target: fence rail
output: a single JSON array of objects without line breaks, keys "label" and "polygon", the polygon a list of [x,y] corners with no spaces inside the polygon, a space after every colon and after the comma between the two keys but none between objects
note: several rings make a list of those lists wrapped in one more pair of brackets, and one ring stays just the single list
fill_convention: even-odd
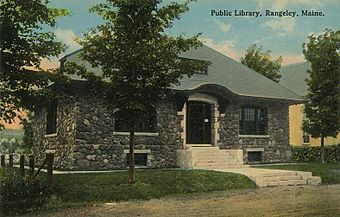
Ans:
[{"label": "fence rail", "polygon": [[[47,172],[47,181],[49,186],[51,187],[53,182],[53,168],[54,154],[52,153],[46,153],[46,156],[43,162],[38,168],[36,172],[35,171],[35,156],[33,155],[29,155],[28,157],[28,165],[29,169],[28,170],[29,176],[33,179],[35,179],[39,174],[41,170],[44,166],[46,166]],[[3,153],[0,157],[0,164],[1,168],[7,168],[11,170],[14,166],[14,154],[10,154],[6,157]],[[20,155],[19,158],[19,166],[20,174],[25,177],[25,161],[27,158],[25,155]],[[6,165],[6,163],[7,158],[8,159],[8,163]]]}]

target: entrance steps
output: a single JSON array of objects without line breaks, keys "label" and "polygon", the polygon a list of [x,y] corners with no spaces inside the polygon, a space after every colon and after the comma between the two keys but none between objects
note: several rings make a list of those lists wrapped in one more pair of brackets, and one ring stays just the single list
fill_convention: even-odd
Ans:
[{"label": "entrance steps", "polygon": [[316,185],[321,184],[321,178],[317,176],[313,176],[311,172],[293,171],[285,170],[263,169],[257,168],[253,168],[247,167],[249,168],[239,168],[219,169],[215,169],[215,171],[229,172],[241,174],[246,176],[256,183],[257,187],[266,187],[287,186],[311,185]]},{"label": "entrance steps", "polygon": [[189,169],[216,169],[237,168],[244,167],[243,162],[243,152],[241,149],[221,150],[217,147],[190,147],[185,150],[177,150],[177,163],[179,167]]},{"label": "entrance steps", "polygon": [[321,178],[317,176],[313,176],[311,172],[269,169],[256,168],[252,168],[247,165],[243,165],[243,151],[239,149],[221,150],[217,147],[190,147],[187,149],[177,151],[177,163],[180,168],[191,169],[204,169],[225,172],[238,173],[246,176],[256,183],[258,187],[292,186],[307,185],[317,185],[321,183]]}]

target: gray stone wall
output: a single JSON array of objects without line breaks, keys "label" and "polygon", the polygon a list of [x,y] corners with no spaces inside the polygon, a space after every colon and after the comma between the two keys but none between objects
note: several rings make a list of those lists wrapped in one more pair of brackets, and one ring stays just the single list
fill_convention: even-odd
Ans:
[{"label": "gray stone wall", "polygon": [[[114,135],[114,117],[113,112],[108,112],[98,101],[93,98],[80,98],[78,103],[81,104],[79,113],[76,118],[76,129],[75,138],[76,142],[74,152],[74,167],[82,169],[90,168],[98,169],[126,168],[127,162],[127,154],[123,151],[129,149],[129,135],[120,135],[123,133],[118,133]],[[181,146],[180,133],[180,123],[177,115],[177,111],[174,103],[168,102],[161,102],[157,108],[157,126],[155,131],[159,135],[135,135],[135,150],[148,150],[148,167],[154,168],[159,167],[174,167],[176,164],[176,150]]]},{"label": "gray stone wall", "polygon": [[33,124],[34,128],[34,134],[33,139],[34,145],[32,149],[33,154],[36,155],[38,164],[42,162],[46,155],[46,151],[52,150],[55,151],[55,159],[54,159],[56,167],[61,168],[66,168],[71,167],[73,163],[72,158],[73,147],[75,143],[75,119],[77,112],[77,108],[73,97],[66,97],[58,101],[57,116],[57,127],[56,134],[45,135],[46,129],[46,119],[47,115],[46,108],[42,107],[37,109],[34,114]]},{"label": "gray stone wall", "polygon": [[219,130],[220,138],[218,145],[220,148],[229,149],[239,149],[243,147],[239,145],[238,137],[239,133],[239,109],[240,105],[239,102],[235,101],[236,102],[230,102],[225,111],[220,111],[220,115],[219,122],[220,126]]},{"label": "gray stone wall", "polygon": [[[43,160],[46,150],[55,150],[55,167],[60,169],[99,170],[126,168],[127,164],[127,151],[129,147],[129,133],[114,133],[114,112],[107,110],[99,100],[85,91],[74,91],[70,97],[59,99],[58,108],[57,134],[45,136],[46,118],[46,109],[42,108],[35,112],[34,124],[35,124],[33,152],[37,155],[39,161]],[[244,149],[244,162],[248,161],[247,150],[257,148],[263,149],[263,162],[289,161],[289,136],[288,113],[288,104],[284,101],[244,97],[234,97],[224,111],[220,111],[219,124],[219,140],[217,144],[221,149]],[[157,107],[157,121],[156,134],[135,135],[135,151],[148,153],[148,167],[154,168],[163,167],[176,167],[176,150],[181,149],[182,145],[180,117],[177,113],[177,107],[175,101],[162,101]],[[254,105],[266,107],[268,114],[268,135],[264,137],[250,137],[239,136],[239,110],[242,105]]]},{"label": "gray stone wall", "polygon": [[[129,133],[114,135],[114,116],[113,111],[108,111],[102,103],[97,98],[90,95],[78,93],[64,100],[59,100],[58,109],[57,134],[53,135],[45,136],[46,118],[46,109],[42,108],[36,112],[34,123],[35,127],[34,134],[34,144],[33,151],[40,162],[44,159],[46,150],[55,150],[55,160],[54,167],[61,169],[74,169],[81,170],[85,169],[102,170],[118,168],[126,168],[127,164],[127,154],[126,152],[129,148]],[[177,109],[175,103],[168,101],[159,103],[157,110],[157,121],[156,134],[135,135],[135,151],[147,150],[148,154],[148,167],[154,168],[163,167],[175,167],[176,163],[176,152],[181,146],[181,136],[180,121],[177,115]]]},{"label": "gray stone wall", "polygon": [[[248,155],[247,150],[256,149],[263,150],[262,157],[262,162],[280,162],[289,161],[290,157],[289,146],[289,133],[288,104],[284,101],[264,99],[244,98],[238,98],[230,103],[226,108],[225,116],[220,118],[220,140],[218,144],[220,148],[227,149],[240,148],[244,150],[244,162],[248,164]],[[268,119],[267,136],[239,136],[239,110],[242,105],[253,105],[267,108]]]}]

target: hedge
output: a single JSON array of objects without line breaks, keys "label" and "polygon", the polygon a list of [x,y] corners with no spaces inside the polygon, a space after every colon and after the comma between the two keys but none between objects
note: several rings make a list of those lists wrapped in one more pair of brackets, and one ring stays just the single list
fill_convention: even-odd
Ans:
[{"label": "hedge", "polygon": [[[321,148],[322,147],[318,147],[295,146],[291,146],[292,158],[293,161],[297,162],[301,162],[310,163],[310,162],[317,163],[321,162],[320,152]],[[329,145],[325,146],[325,162],[328,163],[339,163],[340,161],[340,144],[336,145]]]},{"label": "hedge", "polygon": [[39,177],[33,180],[33,179],[27,176],[23,177],[13,170],[5,170],[1,169],[0,172],[0,194],[1,198],[0,205],[0,214],[11,215],[22,213],[31,210],[38,209],[46,203],[49,199],[53,191],[53,190],[49,188],[47,184],[46,177]]}]

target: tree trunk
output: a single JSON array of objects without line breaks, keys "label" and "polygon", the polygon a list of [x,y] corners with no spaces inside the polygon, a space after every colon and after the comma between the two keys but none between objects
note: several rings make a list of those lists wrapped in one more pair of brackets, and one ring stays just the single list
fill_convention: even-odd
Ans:
[{"label": "tree trunk", "polygon": [[325,163],[325,159],[323,158],[325,157],[324,154],[325,156],[324,148],[325,150],[324,145],[324,136],[321,136],[321,147],[320,151],[321,157],[321,163],[324,164]]},{"label": "tree trunk", "polygon": [[129,184],[133,184],[135,180],[135,166],[134,149],[134,130],[130,131],[130,135],[129,152],[129,160],[128,177],[128,182]]}]

